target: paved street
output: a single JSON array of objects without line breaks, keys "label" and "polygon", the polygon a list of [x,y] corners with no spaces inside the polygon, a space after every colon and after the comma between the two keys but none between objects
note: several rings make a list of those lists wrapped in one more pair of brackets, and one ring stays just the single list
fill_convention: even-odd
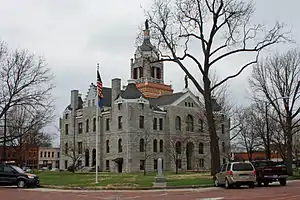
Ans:
[{"label": "paved street", "polygon": [[219,200],[225,200],[229,199],[236,200],[268,199],[277,200],[293,200],[300,199],[300,181],[289,182],[285,188],[278,185],[272,185],[268,187],[264,187],[251,189],[246,188],[236,189],[231,189],[227,190],[222,188],[212,188],[194,189],[159,191],[63,191],[48,189],[30,189],[4,188],[0,188],[0,195],[1,199],[18,200],[31,200],[35,199],[42,200],[112,200],[120,199],[119,200],[133,199],[138,200],[153,200],[158,198],[166,200],[204,200],[208,198]]}]

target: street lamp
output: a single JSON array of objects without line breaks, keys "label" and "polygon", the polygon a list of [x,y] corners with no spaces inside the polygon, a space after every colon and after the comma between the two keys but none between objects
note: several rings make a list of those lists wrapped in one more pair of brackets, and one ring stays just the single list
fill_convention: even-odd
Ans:
[{"label": "street lamp", "polygon": [[275,101],[279,99],[289,99],[289,96],[284,96],[286,97],[280,97],[276,98],[269,102],[266,101],[265,104],[266,125],[267,133],[266,138],[267,142],[266,149],[266,154],[267,160],[271,160],[271,156],[270,141],[269,125],[268,118],[268,109],[267,109],[270,104]]}]

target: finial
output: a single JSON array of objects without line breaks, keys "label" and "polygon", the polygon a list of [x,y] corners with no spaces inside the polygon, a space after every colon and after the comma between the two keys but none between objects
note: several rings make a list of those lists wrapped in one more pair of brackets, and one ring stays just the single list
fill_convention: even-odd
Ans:
[{"label": "finial", "polygon": [[149,28],[148,19],[146,19],[145,24],[145,29],[148,30]]},{"label": "finial", "polygon": [[99,70],[99,63],[97,63],[97,70]]}]

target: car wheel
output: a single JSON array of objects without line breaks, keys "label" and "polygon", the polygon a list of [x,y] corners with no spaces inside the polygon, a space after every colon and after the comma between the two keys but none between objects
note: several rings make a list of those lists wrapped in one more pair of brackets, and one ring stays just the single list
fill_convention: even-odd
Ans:
[{"label": "car wheel", "polygon": [[285,186],[286,184],[286,179],[280,179],[279,181],[281,186]]},{"label": "car wheel", "polygon": [[269,185],[269,181],[264,181],[264,186],[268,186]]},{"label": "car wheel", "polygon": [[231,186],[228,180],[226,178],[225,183],[225,188],[227,189],[231,188]]},{"label": "car wheel", "polygon": [[260,187],[262,186],[262,181],[260,180],[257,181],[257,186]]},{"label": "car wheel", "polygon": [[250,183],[249,186],[249,188],[254,188],[254,183]]},{"label": "car wheel", "polygon": [[214,181],[215,187],[219,187],[219,182],[217,178],[216,177]]},{"label": "car wheel", "polygon": [[17,187],[19,188],[23,188],[27,185],[26,184],[24,180],[19,180],[17,183]]}]

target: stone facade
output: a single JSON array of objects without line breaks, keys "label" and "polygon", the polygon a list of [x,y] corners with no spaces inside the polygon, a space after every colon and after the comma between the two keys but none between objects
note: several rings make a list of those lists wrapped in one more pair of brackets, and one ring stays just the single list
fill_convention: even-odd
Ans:
[{"label": "stone facade", "polygon": [[[97,88],[92,83],[83,101],[78,90],[71,91],[70,105],[65,109],[60,120],[60,128],[61,132],[60,141],[61,156],[60,169],[66,169],[72,164],[74,160],[78,160],[78,167],[95,167],[97,157],[100,171],[123,172],[139,172],[145,167],[147,171],[157,170],[157,158],[162,157],[164,170],[175,170],[177,161],[179,170],[210,169],[210,155],[208,131],[205,122],[203,102],[187,88],[180,92],[174,93],[170,86],[165,85],[163,81],[163,63],[152,65],[150,61],[158,58],[155,48],[148,40],[149,30],[147,33],[143,44],[138,48],[134,57],[131,61],[131,79],[125,89],[121,90],[121,81],[118,77],[112,80],[112,88],[103,87],[103,108],[97,108]],[[215,112],[220,145],[221,162],[225,161],[230,152],[229,129],[229,120],[219,112],[218,106],[215,106]],[[158,97],[156,90],[152,96],[147,89],[147,95],[136,85],[141,84],[147,85],[147,83],[161,84],[157,89],[161,91]],[[99,132],[98,149],[100,153],[96,157],[96,124],[98,122]],[[101,113],[99,118],[96,122],[96,109]],[[170,87],[166,90],[162,88],[165,87]],[[154,65],[153,74],[151,71]]]}]

